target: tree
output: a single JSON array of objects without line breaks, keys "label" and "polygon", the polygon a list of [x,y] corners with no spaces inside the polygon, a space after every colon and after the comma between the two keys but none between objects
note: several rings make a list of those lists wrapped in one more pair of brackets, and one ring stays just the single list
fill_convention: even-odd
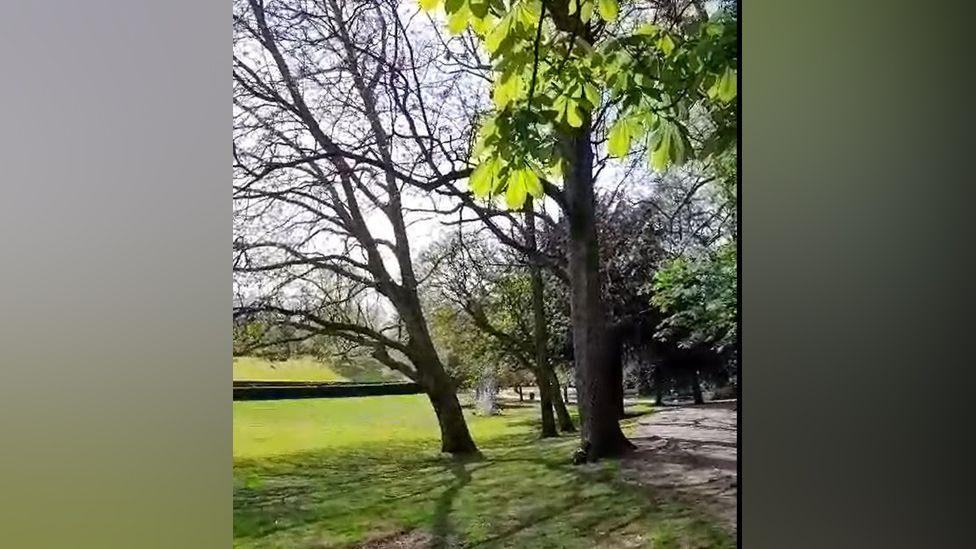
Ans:
[{"label": "tree", "polygon": [[733,243],[725,243],[714,251],[693,259],[678,257],[670,261],[655,274],[652,285],[652,303],[661,309],[665,316],[658,327],[657,336],[662,339],[674,339],[681,347],[690,348],[699,345],[706,345],[719,354],[734,346],[737,340],[737,301],[736,288],[737,272],[736,249]]},{"label": "tree", "polygon": [[425,390],[439,421],[443,451],[455,454],[476,453],[456,395],[455,385],[436,351],[418,292],[419,282],[412,259],[405,180],[433,188],[468,175],[453,168],[464,153],[464,130],[445,121],[463,119],[463,113],[448,102],[435,99],[446,91],[423,69],[434,61],[414,51],[406,25],[393,4],[374,1],[340,3],[336,0],[297,3],[242,0],[235,3],[234,64],[235,282],[246,297],[234,310],[238,319],[257,315],[294,329],[300,338],[326,334],[369,350],[375,359],[415,381]]},{"label": "tree", "polygon": [[[617,424],[613,371],[607,367],[606,312],[602,304],[599,243],[596,230],[592,136],[608,114],[616,118],[608,134],[608,150],[617,156],[626,155],[634,142],[645,141],[653,168],[662,170],[695,154],[725,147],[734,135],[734,108],[729,107],[735,96],[735,26],[721,19],[706,22],[702,8],[688,26],[663,28],[647,21],[658,15],[634,6],[621,16],[617,0],[516,0],[510,1],[450,0],[443,3],[451,30],[459,32],[470,26],[490,53],[496,77],[493,86],[494,111],[481,125],[473,156],[478,165],[469,182],[477,196],[504,195],[510,208],[522,208],[527,196],[542,198],[545,194],[561,205],[569,221],[567,255],[578,393],[582,421],[581,440],[589,460],[620,454],[630,446]],[[708,138],[696,147],[691,120],[706,122]],[[440,7],[440,0],[420,0],[428,11]],[[685,23],[683,15],[670,12],[671,22]],[[563,178],[561,190],[549,180]]]},{"label": "tree", "polygon": [[[447,336],[451,341],[461,337],[482,341],[485,336],[491,341],[496,360],[504,356],[532,374],[539,390],[543,437],[557,436],[557,420],[562,431],[576,430],[561,395],[559,383],[549,356],[549,340],[539,341],[538,336],[547,332],[537,327],[547,325],[549,316],[544,303],[536,302],[541,297],[530,290],[534,283],[519,260],[492,243],[469,235],[466,239],[460,233],[432,247],[428,253],[437,259],[428,259],[429,263],[438,263],[439,268],[431,277],[432,290],[436,290],[434,299],[445,299],[456,307],[456,313],[466,316],[465,326],[470,325],[482,333],[482,337],[459,336],[455,333]],[[466,354],[477,352],[480,347],[471,345]],[[490,370],[495,367],[489,363],[486,368]],[[535,307],[542,305],[541,314]]]}]

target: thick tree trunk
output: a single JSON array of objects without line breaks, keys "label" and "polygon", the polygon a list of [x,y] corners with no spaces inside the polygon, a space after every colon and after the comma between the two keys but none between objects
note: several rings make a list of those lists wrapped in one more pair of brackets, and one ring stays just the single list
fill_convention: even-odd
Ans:
[{"label": "thick tree trunk", "polygon": [[693,395],[694,401],[697,404],[703,404],[703,398],[698,374],[697,370],[693,369],[691,371],[691,387]]},{"label": "thick tree trunk", "polygon": [[617,396],[613,388],[613,374],[608,366],[606,340],[606,315],[602,303],[599,256],[592,171],[593,157],[589,139],[590,132],[588,123],[582,130],[569,137],[567,156],[570,166],[565,182],[566,209],[569,222],[568,267],[570,277],[571,311],[577,378],[577,399],[581,417],[581,447],[589,460],[621,455],[632,446],[620,430]]},{"label": "thick tree trunk", "polygon": [[420,381],[434,409],[440,429],[442,446],[440,451],[457,455],[462,454],[477,454],[478,450],[468,430],[453,382],[441,368],[439,374],[433,366],[424,369],[429,373],[423,375]]},{"label": "thick tree trunk", "polygon": [[[549,374],[553,397],[553,406],[555,410],[559,426],[560,431],[565,432],[575,432],[576,428],[566,406],[565,400],[568,399],[568,393],[565,393],[566,399],[563,398],[564,393],[560,391],[560,385],[554,370],[550,367]],[[566,391],[565,387],[562,391]]]},{"label": "thick tree trunk", "polygon": [[435,411],[441,431],[442,451],[456,455],[467,454],[477,454],[478,450],[470,434],[457,396],[454,382],[447,373],[437,354],[428,330],[415,292],[401,294],[400,308],[401,318],[408,333],[412,350],[412,360],[417,367],[419,377],[417,381],[424,388]]}]

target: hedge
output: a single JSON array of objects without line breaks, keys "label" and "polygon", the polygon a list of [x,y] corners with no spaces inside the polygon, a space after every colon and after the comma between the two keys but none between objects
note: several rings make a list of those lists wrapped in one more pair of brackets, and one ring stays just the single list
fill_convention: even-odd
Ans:
[{"label": "hedge", "polygon": [[276,400],[310,398],[334,398],[391,395],[417,394],[423,392],[419,385],[415,383],[403,382],[328,382],[324,383],[306,382],[273,382],[235,381],[233,391],[233,400]]}]

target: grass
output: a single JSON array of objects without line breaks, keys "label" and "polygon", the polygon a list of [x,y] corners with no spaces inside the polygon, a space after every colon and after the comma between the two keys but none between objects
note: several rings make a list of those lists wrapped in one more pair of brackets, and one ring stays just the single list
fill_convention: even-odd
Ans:
[{"label": "grass", "polygon": [[615,461],[573,467],[568,460],[577,440],[571,436],[545,440],[536,438],[538,409],[531,405],[507,407],[499,417],[478,417],[466,412],[468,423],[485,459],[463,463],[439,454],[438,429],[431,407],[423,395],[354,398],[234,403],[234,522],[235,548],[272,548],[358,547],[369,540],[408,534],[430,547],[473,547],[592,548],[596,547],[713,548],[734,547],[734,539],[695,513],[676,505],[656,504],[643,492],[618,481]]},{"label": "grass", "polygon": [[362,382],[379,381],[399,381],[406,380],[401,375],[382,366],[371,360],[362,359],[358,360],[325,362],[311,357],[302,357],[272,362],[258,357],[235,357],[233,363],[233,380],[238,381],[320,381],[327,382],[350,381]]}]

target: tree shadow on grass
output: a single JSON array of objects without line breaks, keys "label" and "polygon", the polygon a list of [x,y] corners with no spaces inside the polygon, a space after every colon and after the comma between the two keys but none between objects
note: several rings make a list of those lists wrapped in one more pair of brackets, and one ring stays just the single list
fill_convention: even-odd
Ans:
[{"label": "tree shadow on grass", "polygon": [[493,536],[475,543],[467,546],[470,549],[482,547],[500,543],[510,539],[516,536],[531,527],[538,527],[544,525],[545,522],[562,517],[568,512],[584,505],[587,503],[588,498],[581,498],[577,497],[562,505],[556,506],[550,509],[547,513],[533,516],[528,520],[524,520],[511,527],[504,530]]},{"label": "tree shadow on grass", "polygon": [[471,482],[472,476],[470,471],[468,471],[466,461],[455,461],[451,464],[450,469],[455,479],[441,494],[438,498],[435,505],[432,529],[434,536],[429,547],[433,549],[445,549],[454,545],[452,540],[453,528],[450,518],[455,499],[461,490]]},{"label": "tree shadow on grass", "polygon": [[[314,451],[268,460],[258,460],[235,465],[235,474],[242,482],[235,484],[235,536],[259,546],[306,546],[310,543],[330,547],[353,547],[390,532],[431,532],[423,541],[438,549],[457,546],[500,547],[604,547],[602,540],[663,528],[685,528],[673,520],[676,515],[619,486],[615,462],[573,466],[569,459],[576,437],[539,440],[536,433],[518,433],[495,437],[483,444],[484,460],[459,461],[437,453],[435,443],[364,445],[351,450]],[[263,484],[249,487],[246,479],[253,474],[263,477]],[[691,536],[680,532],[678,540],[687,540]]]}]

